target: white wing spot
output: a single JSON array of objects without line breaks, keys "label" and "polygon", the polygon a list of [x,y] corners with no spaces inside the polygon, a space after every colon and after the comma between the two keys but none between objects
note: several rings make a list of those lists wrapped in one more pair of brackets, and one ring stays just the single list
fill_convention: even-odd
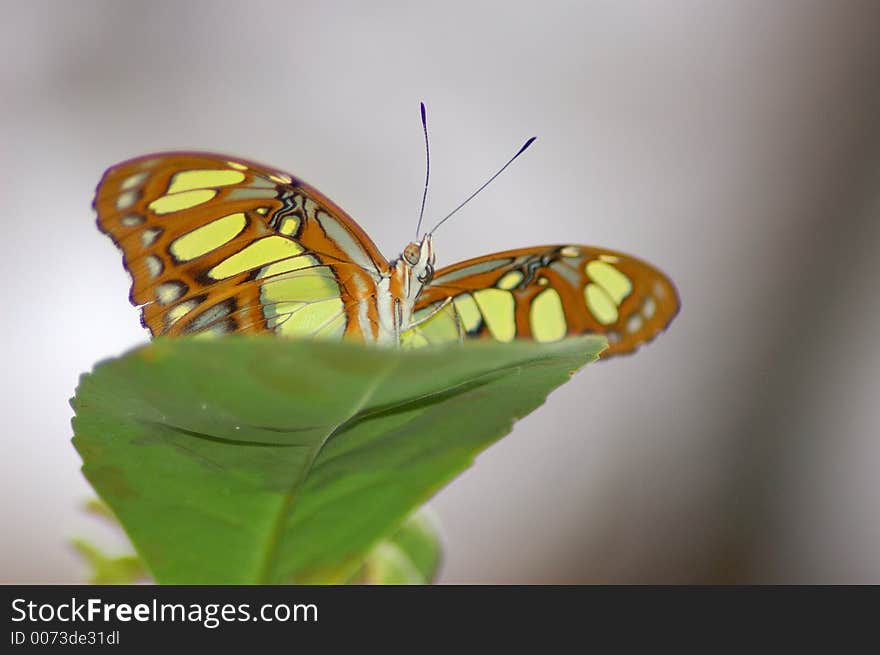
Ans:
[{"label": "white wing spot", "polygon": [[152,227],[144,230],[141,234],[141,241],[144,248],[148,247],[154,243],[162,232],[162,230],[158,228]]},{"label": "white wing spot", "polygon": [[626,325],[627,331],[631,334],[637,333],[641,328],[643,323],[642,318],[639,314],[633,313],[629,318]]},{"label": "white wing spot", "polygon": [[128,191],[121,194],[117,197],[116,204],[117,209],[124,209],[134,204],[138,197],[138,194],[134,191]]},{"label": "white wing spot", "polygon": [[166,305],[178,300],[184,294],[186,287],[183,283],[176,281],[171,281],[160,284],[155,288],[156,296],[159,302]]},{"label": "white wing spot", "polygon": [[128,214],[120,219],[120,224],[126,227],[133,227],[142,224],[145,220],[144,216],[137,214]]},{"label": "white wing spot", "polygon": [[162,272],[163,267],[162,263],[160,259],[154,255],[150,255],[145,258],[146,265],[151,276],[151,277],[155,278],[159,276]]},{"label": "white wing spot", "polygon": [[142,173],[137,173],[125,179],[120,186],[120,190],[127,190],[135,188],[140,186],[147,178],[149,174],[148,172],[140,172]]}]

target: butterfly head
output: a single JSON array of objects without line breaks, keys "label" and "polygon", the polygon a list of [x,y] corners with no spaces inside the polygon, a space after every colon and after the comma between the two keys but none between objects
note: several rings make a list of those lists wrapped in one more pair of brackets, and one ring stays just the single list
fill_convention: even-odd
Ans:
[{"label": "butterfly head", "polygon": [[[430,234],[426,234],[420,241],[409,243],[402,252],[400,257],[391,263],[391,275],[389,280],[391,296],[396,301],[397,313],[395,324],[397,327],[410,325],[414,306],[425,286],[430,283],[433,278],[435,257],[433,252]],[[380,321],[383,314],[380,310]]]},{"label": "butterfly head", "polygon": [[428,284],[434,276],[434,270],[435,256],[433,252],[431,234],[426,234],[420,242],[411,242],[403,250],[400,261],[409,274],[411,285],[414,280],[419,288]]}]

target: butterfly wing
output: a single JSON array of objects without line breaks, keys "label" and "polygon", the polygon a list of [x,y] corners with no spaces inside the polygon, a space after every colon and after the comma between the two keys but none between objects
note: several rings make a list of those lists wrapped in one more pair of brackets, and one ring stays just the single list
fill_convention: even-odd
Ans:
[{"label": "butterfly wing", "polygon": [[142,323],[155,335],[177,335],[193,333],[273,333],[285,336],[309,336],[373,340],[378,324],[374,303],[360,302],[374,294],[376,284],[389,265],[363,230],[343,211],[314,188],[289,175],[245,160],[206,153],[161,153],[131,160],[108,169],[98,186],[94,202],[100,229],[111,237],[123,253],[123,263],[133,278],[130,300],[142,309]]},{"label": "butterfly wing", "polygon": [[407,335],[409,341],[434,343],[462,338],[492,338],[504,342],[518,338],[549,342],[569,336],[594,333],[606,335],[610,346],[601,356],[606,357],[631,352],[664,330],[680,309],[676,288],[665,275],[647,263],[619,252],[576,245],[555,245],[513,250],[468,260],[438,271],[416,303],[414,321],[424,321]]}]

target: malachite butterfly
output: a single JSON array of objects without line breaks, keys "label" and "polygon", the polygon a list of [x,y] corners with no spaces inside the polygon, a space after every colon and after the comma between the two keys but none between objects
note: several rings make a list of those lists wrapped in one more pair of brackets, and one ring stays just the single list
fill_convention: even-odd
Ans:
[{"label": "malachite butterfly", "polygon": [[143,156],[112,167],[103,175],[94,200],[99,228],[111,237],[123,253],[125,267],[133,278],[130,301],[141,308],[143,324],[155,335],[207,335],[271,333],[282,337],[338,339],[408,347],[473,339],[556,341],[576,334],[603,334],[610,341],[603,358],[632,351],[664,330],[680,308],[676,288],[662,272],[637,258],[607,249],[569,244],[528,247],[482,256],[434,271],[435,256],[430,231],[405,247],[399,258],[387,261],[361,227],[323,194],[299,179],[278,170],[235,157],[195,152],[172,152]]}]

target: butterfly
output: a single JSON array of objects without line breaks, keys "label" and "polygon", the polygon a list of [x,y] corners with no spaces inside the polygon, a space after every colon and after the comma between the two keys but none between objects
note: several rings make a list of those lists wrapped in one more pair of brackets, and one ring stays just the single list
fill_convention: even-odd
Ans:
[{"label": "butterfly", "polygon": [[110,236],[123,253],[123,263],[133,279],[129,300],[141,309],[142,323],[155,336],[208,335],[269,333],[292,338],[344,339],[374,344],[413,347],[472,339],[556,341],[568,336],[592,333],[606,335],[609,345],[602,357],[630,352],[665,329],[680,308],[676,288],[662,272],[635,257],[606,249],[568,244],[531,247],[485,255],[436,270],[431,231],[406,246],[399,257],[388,262],[358,223],[324,195],[298,178],[272,168],[238,158],[198,152],[168,152],[139,157],[109,168],[99,183],[94,201],[99,229]]}]

